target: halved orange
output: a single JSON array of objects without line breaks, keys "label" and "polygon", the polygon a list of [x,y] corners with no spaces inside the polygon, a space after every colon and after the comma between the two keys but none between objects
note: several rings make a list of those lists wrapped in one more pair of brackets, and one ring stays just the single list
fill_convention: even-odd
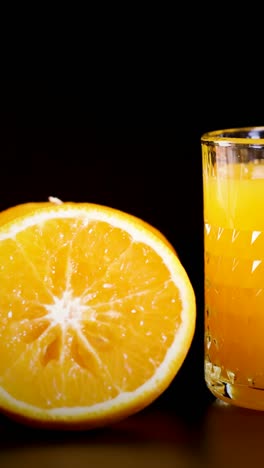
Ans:
[{"label": "halved orange", "polygon": [[165,237],[149,224],[131,215],[109,207],[86,203],[58,203],[53,198],[51,202],[23,204],[0,213],[0,410],[8,415],[28,424],[53,428],[92,428],[115,422],[144,408],[157,398],[170,384],[181,367],[190,348],[195,329],[196,308],[194,291],[188,276],[175,251]]}]

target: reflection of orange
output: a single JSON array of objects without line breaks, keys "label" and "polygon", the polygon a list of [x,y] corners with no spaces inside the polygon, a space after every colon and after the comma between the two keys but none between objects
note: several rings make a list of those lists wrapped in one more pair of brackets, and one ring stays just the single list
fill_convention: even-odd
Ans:
[{"label": "reflection of orange", "polygon": [[84,203],[47,203],[21,205],[0,214],[0,282],[1,286],[0,307],[0,406],[3,411],[28,423],[50,427],[93,427],[108,424],[135,412],[146,406],[163,392],[175,376],[182,364],[190,347],[194,332],[196,311],[194,293],[188,277],[175,252],[166,239],[148,224],[128,214],[106,207]]}]

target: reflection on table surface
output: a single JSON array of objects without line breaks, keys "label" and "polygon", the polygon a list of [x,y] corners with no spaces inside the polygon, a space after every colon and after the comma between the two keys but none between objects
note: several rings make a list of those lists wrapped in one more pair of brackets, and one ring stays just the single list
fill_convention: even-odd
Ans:
[{"label": "reflection on table surface", "polygon": [[16,466],[20,468],[31,466],[52,468],[81,466],[134,467],[139,468],[149,466],[154,467],[217,467],[240,467],[249,466],[257,462],[259,466],[264,458],[264,413],[232,407],[213,400],[200,407],[196,405],[185,409],[152,406],[129,418],[108,428],[79,432],[45,431],[27,428],[16,424],[2,417],[0,421],[0,468],[7,468]]},{"label": "reflection on table surface", "polygon": [[229,466],[240,467],[252,466],[255,464],[260,465],[264,464],[264,412],[249,410],[228,405],[217,400],[209,406],[205,415],[203,423],[203,434],[204,432],[203,442],[207,449],[207,458],[209,465],[219,467]]}]

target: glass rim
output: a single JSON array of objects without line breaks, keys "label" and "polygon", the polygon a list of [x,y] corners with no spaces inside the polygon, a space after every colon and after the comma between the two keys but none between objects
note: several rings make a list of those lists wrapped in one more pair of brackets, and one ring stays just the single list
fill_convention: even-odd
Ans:
[{"label": "glass rim", "polygon": [[[238,127],[216,130],[210,131],[203,134],[202,133],[201,140],[202,143],[214,143],[220,146],[243,145],[249,146],[254,145],[259,145],[264,146],[264,126],[249,126],[247,127]],[[245,132],[243,133],[258,132],[263,132],[263,138],[257,138],[249,136],[244,137],[238,136],[235,135]]]}]

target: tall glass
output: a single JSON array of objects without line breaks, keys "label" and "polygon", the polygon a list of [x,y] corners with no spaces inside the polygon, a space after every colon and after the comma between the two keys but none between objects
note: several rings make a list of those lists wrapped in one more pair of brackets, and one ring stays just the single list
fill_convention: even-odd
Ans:
[{"label": "tall glass", "polygon": [[260,410],[264,410],[264,127],[230,129],[215,131],[202,135],[201,140],[203,164],[204,228],[205,317],[205,378],[208,388],[217,398],[238,406]]}]

